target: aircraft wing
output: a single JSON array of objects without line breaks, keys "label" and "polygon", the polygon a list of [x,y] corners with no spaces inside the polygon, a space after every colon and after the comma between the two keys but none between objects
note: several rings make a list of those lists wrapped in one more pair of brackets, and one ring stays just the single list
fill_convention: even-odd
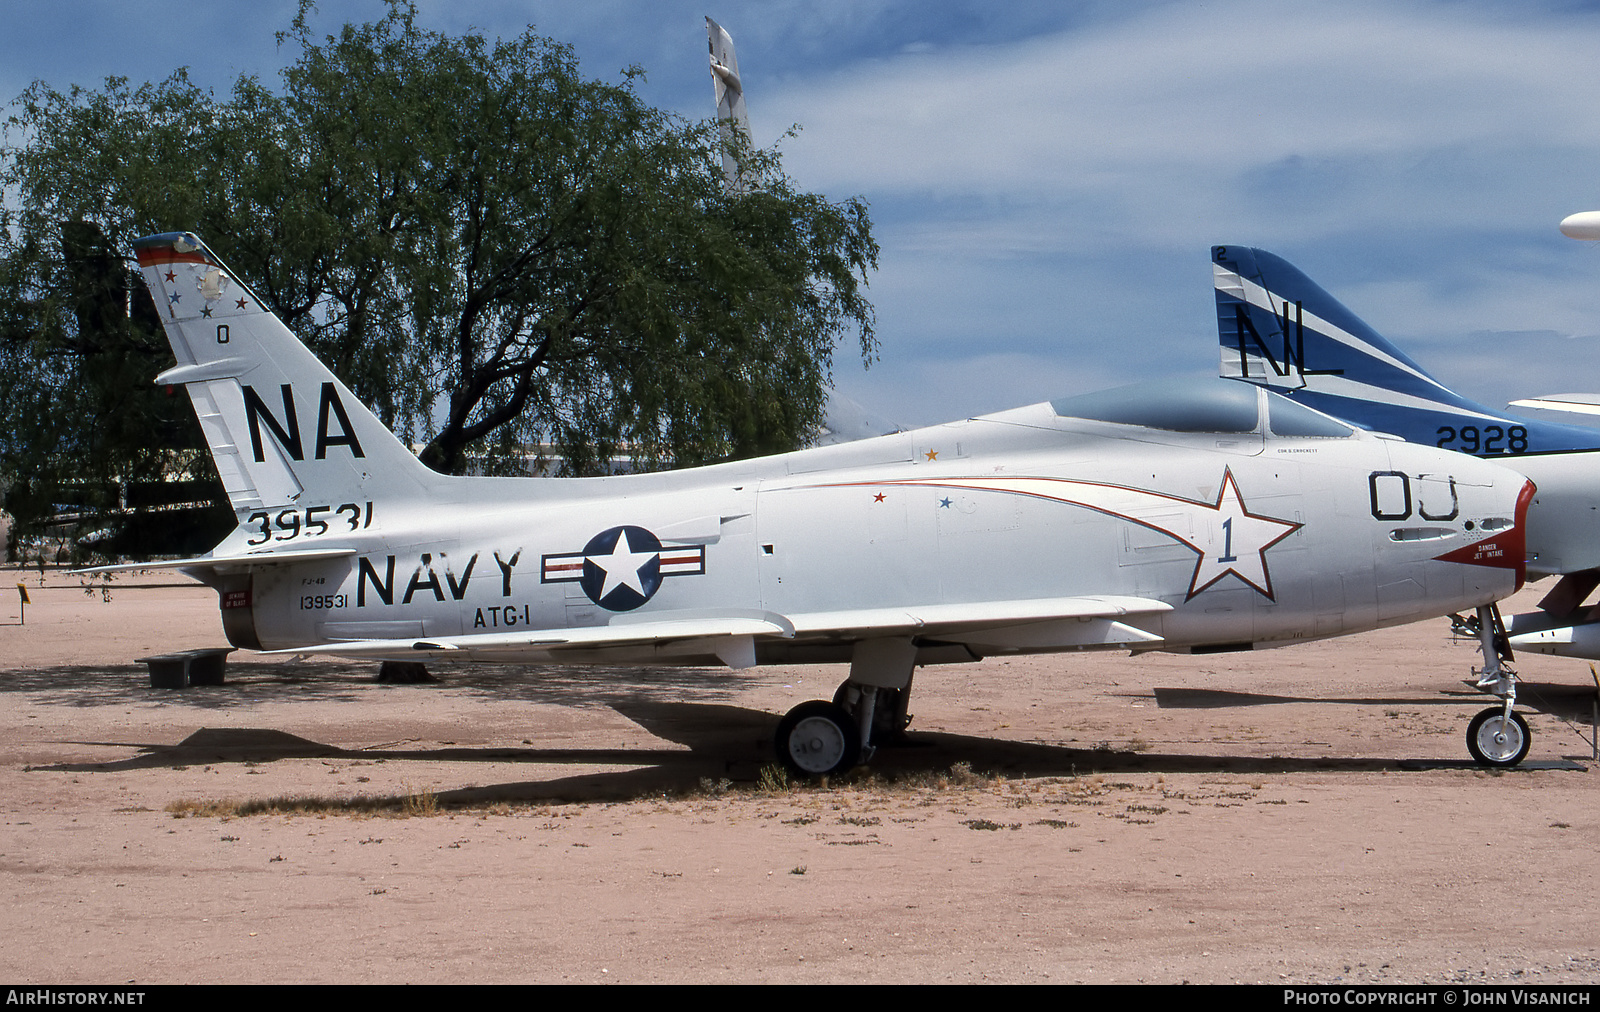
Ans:
[{"label": "aircraft wing", "polygon": [[907,608],[866,609],[802,614],[792,617],[797,633],[838,632],[869,632],[879,635],[898,633],[930,634],[1046,620],[1104,618],[1171,611],[1173,606],[1157,600],[1124,596],[1097,596],[1009,601],[990,601],[967,604],[940,604]]},{"label": "aircraft wing", "polygon": [[910,608],[869,609],[805,614],[791,617],[800,638],[848,639],[909,636],[921,641],[965,645],[979,655],[1030,650],[1101,647],[1147,648],[1162,643],[1160,636],[1116,620],[1133,615],[1172,611],[1172,606],[1156,600],[1123,596],[1104,596],[934,605]]},{"label": "aircraft wing", "polygon": [[1595,415],[1600,415],[1600,394],[1567,393],[1516,400],[1509,402],[1509,406]]},{"label": "aircraft wing", "polygon": [[1161,643],[1162,637],[1116,620],[1127,616],[1168,612],[1173,606],[1157,600],[1123,596],[1105,596],[1026,600],[809,613],[790,616],[758,611],[653,613],[639,616],[617,615],[608,625],[450,636],[352,640],[271,652],[399,659],[430,657],[502,661],[556,659],[566,652],[618,652],[618,660],[638,660],[642,649],[661,659],[714,655],[733,668],[753,666],[756,641],[777,639],[816,642],[849,642],[866,639],[906,637],[943,644],[963,644],[979,654],[1068,647],[1149,648]]}]

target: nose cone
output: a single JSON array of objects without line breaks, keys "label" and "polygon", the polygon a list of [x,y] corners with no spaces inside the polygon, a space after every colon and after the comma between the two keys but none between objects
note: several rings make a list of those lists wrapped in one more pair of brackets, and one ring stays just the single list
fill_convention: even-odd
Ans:
[{"label": "nose cone", "polygon": [[1570,238],[1593,241],[1600,240],[1600,211],[1588,211],[1572,214],[1562,220],[1559,226],[1561,232]]},{"label": "nose cone", "polygon": [[1534,483],[1524,479],[1518,492],[1513,511],[1513,521],[1511,525],[1473,543],[1434,558],[1439,561],[1514,570],[1515,575],[1515,590],[1520,590],[1524,584],[1526,573],[1526,512],[1535,492]]}]

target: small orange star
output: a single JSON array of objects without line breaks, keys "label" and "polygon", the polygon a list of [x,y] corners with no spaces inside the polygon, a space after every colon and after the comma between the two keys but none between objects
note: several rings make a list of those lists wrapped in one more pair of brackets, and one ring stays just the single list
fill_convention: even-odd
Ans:
[{"label": "small orange star", "polygon": [[926,456],[927,460],[932,461],[937,459],[938,451],[929,449],[931,450],[926,451]]}]

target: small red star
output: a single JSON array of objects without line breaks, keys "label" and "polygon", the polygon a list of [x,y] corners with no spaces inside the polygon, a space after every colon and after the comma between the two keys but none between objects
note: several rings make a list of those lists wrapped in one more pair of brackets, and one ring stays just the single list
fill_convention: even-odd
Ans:
[{"label": "small red star", "polygon": [[885,500],[885,494],[879,493],[874,495],[874,502],[881,502]]},{"label": "small red star", "polygon": [[241,298],[236,301],[237,308],[242,309],[246,308],[247,304],[247,299]]},{"label": "small red star", "polygon": [[165,276],[166,281],[170,283],[175,281],[175,272],[169,269]]}]

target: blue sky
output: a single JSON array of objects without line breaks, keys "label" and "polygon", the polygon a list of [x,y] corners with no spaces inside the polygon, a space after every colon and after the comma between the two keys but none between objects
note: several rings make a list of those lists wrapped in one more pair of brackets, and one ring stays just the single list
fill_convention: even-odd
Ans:
[{"label": "blue sky", "polygon": [[[1215,372],[1217,355],[1208,248],[1216,243],[1262,246],[1290,259],[1452,386],[1492,404],[1531,394],[1600,389],[1600,246],[1562,238],[1555,224],[1572,211],[1600,209],[1600,11],[1594,3],[1399,0],[1304,4],[1243,0],[1055,3],[873,0],[494,2],[419,3],[426,28],[512,37],[527,25],[574,46],[587,74],[612,80],[626,64],[645,67],[647,100],[694,119],[713,113],[702,17],[712,15],[734,35],[757,144],[772,144],[794,123],[803,130],[782,143],[787,170],[804,187],[837,198],[859,194],[871,204],[882,255],[869,289],[878,314],[881,359],[864,372],[848,347],[836,359],[837,387],[872,412],[907,425],[930,423],[1146,378]],[[96,86],[107,74],[158,80],[180,66],[221,93],[243,72],[270,82],[295,53],[274,41],[296,11],[292,0],[194,5],[61,0],[11,19],[0,41],[0,94],[12,98],[33,79]],[[382,15],[373,0],[328,0],[312,21],[321,30]]]}]

